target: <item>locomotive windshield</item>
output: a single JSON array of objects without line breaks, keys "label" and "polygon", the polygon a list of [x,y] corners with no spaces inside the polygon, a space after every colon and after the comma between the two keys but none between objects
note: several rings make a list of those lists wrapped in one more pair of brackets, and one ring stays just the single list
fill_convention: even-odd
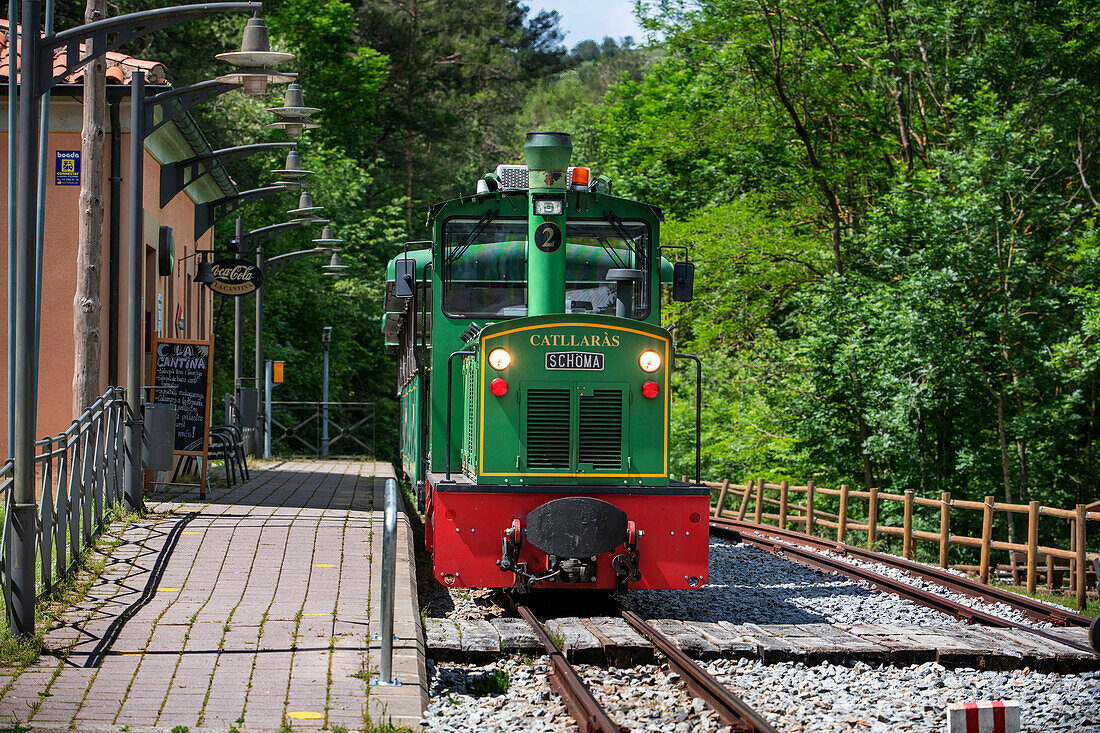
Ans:
[{"label": "locomotive windshield", "polygon": [[[527,222],[523,219],[454,218],[444,225],[443,258],[443,309],[449,316],[505,318],[526,316],[527,312],[526,254],[527,242]],[[649,226],[643,221],[623,221],[616,218],[611,221],[568,220],[566,230],[566,311],[615,315],[615,287],[633,287],[633,316],[641,320],[649,314],[651,266]],[[640,269],[644,274],[642,280],[629,284],[608,282],[607,271],[614,268]]]}]

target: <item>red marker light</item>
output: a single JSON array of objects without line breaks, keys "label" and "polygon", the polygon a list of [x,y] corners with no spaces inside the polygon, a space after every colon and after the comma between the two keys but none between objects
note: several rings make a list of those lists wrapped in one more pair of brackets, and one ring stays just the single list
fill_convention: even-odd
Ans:
[{"label": "red marker light", "polygon": [[645,382],[642,386],[642,392],[643,396],[649,399],[652,399],[657,397],[659,393],[659,387],[657,383],[651,380]]},{"label": "red marker light", "polygon": [[508,390],[508,384],[503,378],[494,378],[490,384],[490,390],[492,394],[498,397],[504,396]]}]

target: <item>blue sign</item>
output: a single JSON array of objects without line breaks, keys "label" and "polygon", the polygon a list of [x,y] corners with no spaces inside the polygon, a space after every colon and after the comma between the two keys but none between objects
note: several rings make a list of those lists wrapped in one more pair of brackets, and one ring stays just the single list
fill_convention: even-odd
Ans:
[{"label": "blue sign", "polygon": [[81,151],[77,150],[66,151],[56,150],[55,167],[55,185],[62,186],[80,185],[80,163]]}]

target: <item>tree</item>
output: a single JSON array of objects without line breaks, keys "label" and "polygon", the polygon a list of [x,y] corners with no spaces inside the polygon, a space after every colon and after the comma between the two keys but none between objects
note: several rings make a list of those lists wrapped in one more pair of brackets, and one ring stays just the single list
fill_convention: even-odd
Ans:
[{"label": "tree", "polygon": [[[102,268],[103,177],[104,111],[106,104],[106,64],[100,56],[84,68],[81,149],[83,165],[80,183],[80,213],[78,221],[77,280],[74,297],[74,363],[72,411],[75,420],[100,397],[101,336],[100,321],[102,307],[100,296],[100,275]],[[84,21],[91,23],[106,17],[106,0],[88,0]]]}]

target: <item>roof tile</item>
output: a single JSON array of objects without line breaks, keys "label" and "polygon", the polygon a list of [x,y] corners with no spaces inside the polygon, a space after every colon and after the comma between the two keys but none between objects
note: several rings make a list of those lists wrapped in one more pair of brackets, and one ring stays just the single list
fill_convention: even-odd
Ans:
[{"label": "roof tile", "polygon": [[[166,76],[166,67],[162,63],[144,60],[116,52],[108,52],[106,56],[107,70],[107,84],[123,84],[128,83],[133,72],[140,69],[145,72],[147,84],[169,85]],[[8,21],[0,18],[0,78],[7,79],[9,75],[8,52]],[[85,66],[64,77],[63,83],[73,84],[83,82]],[[61,53],[56,53],[54,60],[54,73],[59,74],[65,71]],[[17,70],[20,58],[20,44],[16,44],[16,56]]]}]

